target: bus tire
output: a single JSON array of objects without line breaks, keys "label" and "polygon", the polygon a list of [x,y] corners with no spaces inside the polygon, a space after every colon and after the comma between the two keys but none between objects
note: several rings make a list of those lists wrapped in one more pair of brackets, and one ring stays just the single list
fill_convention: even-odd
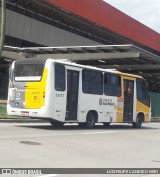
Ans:
[{"label": "bus tire", "polygon": [[105,128],[109,127],[110,126],[110,122],[104,122],[103,124]]},{"label": "bus tire", "polygon": [[134,129],[135,128],[141,128],[143,121],[143,120],[142,116],[138,115],[136,120],[137,121],[132,123]]},{"label": "bus tire", "polygon": [[93,113],[91,112],[90,111],[87,115],[85,126],[86,128],[90,129],[94,128],[96,120],[96,119]]},{"label": "bus tire", "polygon": [[49,121],[52,126],[52,127],[56,128],[60,128],[63,127],[64,123],[62,122],[56,121],[51,119],[50,121],[49,119]]}]

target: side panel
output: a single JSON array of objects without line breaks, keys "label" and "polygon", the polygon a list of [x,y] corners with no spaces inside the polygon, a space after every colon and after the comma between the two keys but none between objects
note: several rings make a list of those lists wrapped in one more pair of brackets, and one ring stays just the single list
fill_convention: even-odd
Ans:
[{"label": "side panel", "polygon": [[117,100],[117,111],[116,122],[123,122],[123,111],[124,103],[124,99],[123,94],[124,96],[123,91],[123,80],[121,76],[121,97],[118,97]]},{"label": "side panel", "polygon": [[50,104],[52,105],[51,108],[51,117],[56,120],[59,121],[63,122],[64,120],[65,122],[66,108],[66,99],[67,95],[66,91],[56,91],[54,87],[53,90],[53,95],[51,95],[52,99]]},{"label": "side panel", "polygon": [[92,110],[97,112],[98,116],[98,122],[116,122],[116,115],[117,101],[117,97],[107,96],[103,95],[99,95],[83,94],[83,92],[81,96],[80,113],[80,122],[85,122],[86,120],[87,113]]},{"label": "side panel", "polygon": [[150,120],[150,107],[147,106],[137,100],[136,103],[136,111],[138,116],[138,113],[144,113],[144,122],[149,122]]}]

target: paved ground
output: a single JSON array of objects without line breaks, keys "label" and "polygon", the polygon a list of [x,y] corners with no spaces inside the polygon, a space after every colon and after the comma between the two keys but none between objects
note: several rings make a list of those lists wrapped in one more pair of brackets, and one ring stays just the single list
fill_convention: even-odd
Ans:
[{"label": "paved ground", "polygon": [[[160,168],[160,123],[152,123],[146,124],[140,129],[133,129],[131,125],[125,124],[113,124],[107,130],[101,125],[97,125],[96,128],[91,130],[81,129],[76,125],[66,125],[61,129],[54,129],[47,123],[0,123],[0,167],[3,168]],[[50,177],[54,176],[65,177],[72,176],[82,177],[101,176],[126,176],[124,177],[131,176],[143,177],[141,176],[152,177],[156,175],[142,175],[35,175],[38,176]]]}]

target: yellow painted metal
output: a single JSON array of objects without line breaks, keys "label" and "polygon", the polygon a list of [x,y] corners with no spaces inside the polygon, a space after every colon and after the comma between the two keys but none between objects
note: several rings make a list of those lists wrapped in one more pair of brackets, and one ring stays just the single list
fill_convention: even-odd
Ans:
[{"label": "yellow painted metal", "polygon": [[149,122],[149,121],[150,107],[142,103],[137,100],[136,103],[136,110],[137,114],[141,112],[142,114],[143,112],[145,117],[144,118],[144,122]]},{"label": "yellow painted metal", "polygon": [[41,81],[37,82],[28,82],[26,83],[25,100],[25,108],[28,109],[38,109],[45,105],[44,96],[45,98],[46,86],[46,82],[48,73],[48,69],[46,68],[45,67]]}]

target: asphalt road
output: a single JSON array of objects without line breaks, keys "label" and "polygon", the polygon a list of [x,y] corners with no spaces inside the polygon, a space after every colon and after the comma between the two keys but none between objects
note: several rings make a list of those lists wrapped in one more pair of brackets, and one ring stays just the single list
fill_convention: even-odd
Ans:
[{"label": "asphalt road", "polygon": [[[160,168],[160,123],[154,123],[144,124],[141,129],[133,129],[131,125],[125,124],[112,124],[108,129],[99,124],[93,130],[80,129],[76,124],[66,125],[63,128],[59,129],[52,128],[49,123],[0,123],[0,167],[3,168]],[[77,175],[66,175],[56,174],[54,175],[35,175],[36,176],[51,177],[55,176],[62,177],[66,176],[89,177],[94,176],[98,177],[111,176],[123,176],[125,175]],[[135,175],[126,175],[124,177],[130,176],[144,177],[160,176],[158,175],[137,174]],[[34,175],[26,175],[32,177]]]}]

